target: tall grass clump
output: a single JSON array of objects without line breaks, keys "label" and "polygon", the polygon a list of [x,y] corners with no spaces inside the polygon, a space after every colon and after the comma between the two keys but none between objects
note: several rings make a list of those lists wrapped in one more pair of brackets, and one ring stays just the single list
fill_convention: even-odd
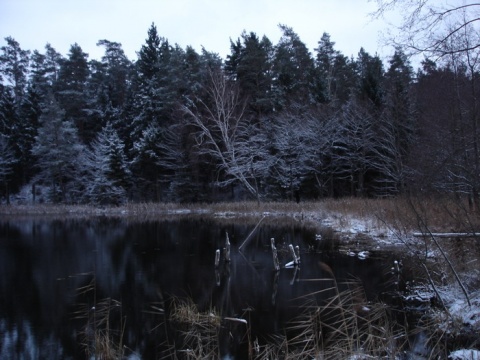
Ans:
[{"label": "tall grass clump", "polygon": [[93,302],[88,301],[78,304],[78,309],[75,313],[75,318],[83,322],[84,324],[80,333],[80,343],[85,352],[86,358],[91,358],[107,360],[120,359],[124,357],[124,349],[123,338],[126,322],[122,314],[121,302],[110,298],[105,298],[97,301],[96,296],[96,292],[95,277],[91,282],[87,285],[78,289],[79,295],[83,296],[87,299],[93,297]]},{"label": "tall grass clump", "polygon": [[178,299],[174,299],[170,311],[170,321],[178,333],[176,337],[179,343],[175,345],[177,355],[179,358],[196,359],[214,359],[219,357],[219,331],[221,322],[221,318],[213,309],[206,312],[200,312],[191,300],[181,301]]},{"label": "tall grass clump", "polygon": [[[299,313],[280,333],[267,335],[263,340],[252,334],[252,330],[246,320],[223,317],[213,309],[201,313],[192,301],[174,299],[168,320],[177,333],[174,358],[197,359],[213,359],[222,358],[221,349],[225,347],[225,339],[220,334],[227,329],[229,321],[243,322],[243,334],[240,338],[243,342],[245,358],[253,359],[396,359],[407,347],[408,340],[405,329],[392,320],[387,306],[381,303],[367,303],[362,288],[357,281],[340,284],[346,290],[340,291],[337,283],[315,293],[306,295],[300,299],[304,304],[299,308]],[[321,303],[317,303],[318,294],[335,294]],[[232,338],[236,335],[232,331],[228,336]]]},{"label": "tall grass clump", "polygon": [[[391,320],[391,315],[387,306],[381,303],[367,304],[365,300],[362,288],[356,280],[342,285],[347,285],[347,290],[339,291],[337,284],[330,288],[325,288],[314,294],[310,294],[305,297],[306,301],[299,314],[285,330],[285,335],[273,337],[271,342],[261,347],[261,351],[257,353],[255,359],[379,359],[396,359],[406,346],[407,338],[405,329]],[[329,293],[333,291],[335,295],[329,298],[325,303],[319,304],[315,301],[315,296],[324,293]]]}]

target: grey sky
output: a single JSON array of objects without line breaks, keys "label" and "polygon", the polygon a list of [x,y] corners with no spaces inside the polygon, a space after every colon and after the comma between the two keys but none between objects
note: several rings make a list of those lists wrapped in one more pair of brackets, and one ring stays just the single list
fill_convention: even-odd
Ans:
[{"label": "grey sky", "polygon": [[199,52],[202,45],[208,50],[216,52],[224,59],[230,52],[230,38],[235,39],[245,30],[254,32],[260,37],[265,35],[276,45],[281,35],[278,24],[285,24],[292,27],[312,53],[324,31],[328,32],[336,45],[336,49],[348,56],[356,56],[362,46],[372,55],[378,52],[383,57],[391,55],[392,50],[378,45],[379,33],[386,24],[379,21],[370,21],[368,14],[375,9],[375,3],[364,0],[170,0],[0,0],[0,47],[5,44],[4,37],[11,36],[18,41],[23,49],[44,51],[44,47],[47,42],[63,55],[67,55],[71,44],[78,43],[90,58],[100,59],[104,49],[96,46],[98,40],[105,39],[122,43],[124,51],[131,60],[136,60],[136,53],[144,43],[151,23],[156,23],[159,35],[168,39],[172,44],[177,43],[183,48],[190,44]]}]

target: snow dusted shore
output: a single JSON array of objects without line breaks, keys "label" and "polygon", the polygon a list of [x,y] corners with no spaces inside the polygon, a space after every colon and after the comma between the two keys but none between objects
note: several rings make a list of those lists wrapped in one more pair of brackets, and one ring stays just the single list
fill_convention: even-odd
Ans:
[{"label": "snow dusted shore", "polygon": [[[149,204],[138,204],[115,208],[102,207],[94,208],[86,206],[63,206],[53,207],[41,205],[36,207],[17,205],[12,207],[2,206],[0,212],[15,215],[56,215],[109,216],[138,216],[152,218],[161,218],[167,216],[205,216],[221,219],[228,219],[251,218],[253,223],[263,218],[275,219],[287,217],[300,222],[309,222],[319,226],[331,228],[338,234],[341,241],[358,243],[358,239],[362,240],[355,252],[355,256],[374,250],[394,249],[403,253],[411,252],[412,256],[418,255],[416,251],[425,253],[426,258],[432,262],[442,258],[441,252],[430,243],[426,254],[423,240],[413,236],[414,229],[407,231],[401,230],[374,216],[361,216],[338,211],[327,211],[320,208],[296,209],[283,208],[267,210],[263,207],[257,208],[247,206],[243,207],[239,206],[230,209],[205,206],[184,207],[173,205],[169,205],[159,208]],[[436,325],[438,331],[450,337],[462,336],[462,334],[480,334],[480,291],[468,291],[469,304],[461,288],[454,282],[436,284],[435,289],[425,280],[422,285],[416,285],[409,296],[416,297],[420,299],[431,299],[439,295],[445,308],[431,308],[428,314]],[[480,359],[479,341],[473,347],[469,348],[456,349],[449,354],[449,358],[457,360],[470,359]],[[460,278],[471,284],[480,278],[480,271],[479,260],[475,257],[469,270],[459,274]],[[426,358],[420,356],[416,359]]]}]

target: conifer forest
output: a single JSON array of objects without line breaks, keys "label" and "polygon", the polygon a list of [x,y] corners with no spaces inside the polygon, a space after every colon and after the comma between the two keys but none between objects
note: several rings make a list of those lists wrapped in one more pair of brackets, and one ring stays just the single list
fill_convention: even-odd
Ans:
[{"label": "conifer forest", "polygon": [[[252,200],[297,201],[346,196],[379,197],[410,193],[441,193],[468,194],[477,206],[480,185],[479,102],[480,95],[478,57],[473,51],[453,52],[438,59],[425,57],[416,70],[399,47],[385,60],[360,48],[356,56],[347,56],[335,49],[335,42],[327,32],[319,36],[318,47],[311,52],[292,28],[279,24],[282,34],[278,42],[246,31],[230,41],[230,54],[224,59],[204,48],[200,53],[190,47],[183,48],[162,37],[153,23],[146,31],[145,42],[139,45],[136,60],[127,59],[120,42],[100,40],[97,45],[105,50],[101,60],[91,60],[78,43],[73,43],[67,55],[60,54],[48,43],[43,50],[25,50],[13,37],[6,37],[0,52],[0,201],[119,205],[128,202],[199,202]],[[22,198],[20,193],[32,195]]]}]

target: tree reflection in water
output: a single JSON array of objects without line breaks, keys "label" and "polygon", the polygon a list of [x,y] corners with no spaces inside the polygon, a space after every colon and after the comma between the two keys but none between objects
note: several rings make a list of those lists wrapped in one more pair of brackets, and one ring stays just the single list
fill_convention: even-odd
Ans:
[{"label": "tree reflection in water", "polygon": [[[362,260],[325,249],[309,250],[317,232],[298,223],[278,225],[262,224],[241,251],[237,249],[253,229],[252,225],[235,223],[218,223],[211,219],[180,219],[165,221],[129,221],[122,219],[97,217],[86,219],[4,219],[0,224],[0,354],[1,359],[26,358],[76,358],[85,352],[85,319],[77,316],[81,306],[92,311],[99,302],[108,299],[119,303],[118,309],[110,313],[109,327],[124,347],[126,354],[133,353],[144,359],[165,357],[175,344],[181,343],[172,323],[164,322],[170,314],[172,304],[180,299],[192,301],[200,313],[214,309],[221,318],[234,319],[221,326],[218,335],[219,352],[247,355],[248,343],[264,343],[276,334],[283,334],[286,324],[298,315],[306,294],[314,294],[307,300],[321,304],[332,297],[331,283],[333,273],[340,288],[343,281],[354,276],[363,283],[367,298],[375,299],[385,288],[388,278],[385,261],[373,258]],[[287,245],[300,246],[301,266],[274,271],[270,238],[275,238],[282,266],[291,259]],[[224,249],[227,231],[231,242],[231,262],[225,262],[223,257],[217,269],[214,265],[216,249]],[[94,291],[78,291],[93,284]]]}]

